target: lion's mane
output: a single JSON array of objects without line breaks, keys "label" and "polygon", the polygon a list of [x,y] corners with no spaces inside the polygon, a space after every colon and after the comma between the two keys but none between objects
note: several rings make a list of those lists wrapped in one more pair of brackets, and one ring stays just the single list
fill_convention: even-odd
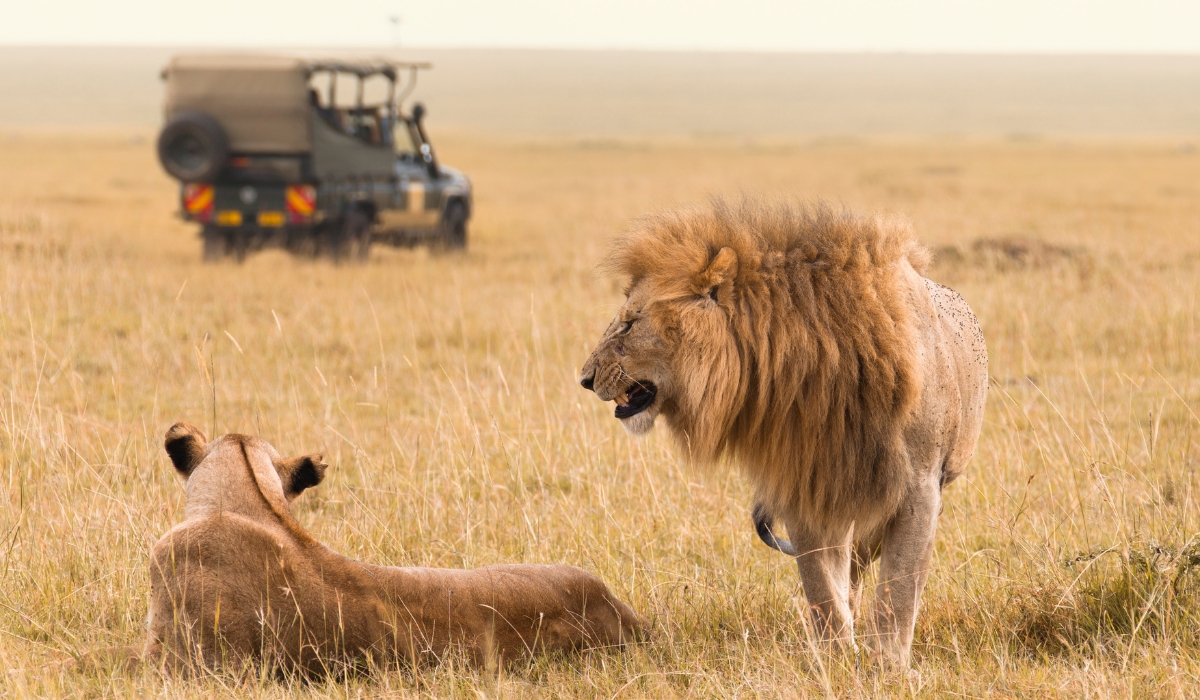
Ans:
[{"label": "lion's mane", "polygon": [[[672,434],[692,461],[709,464],[729,456],[749,474],[759,497],[775,513],[799,513],[810,526],[822,529],[852,521],[868,527],[894,514],[912,474],[902,436],[916,405],[920,383],[910,270],[923,271],[930,259],[905,221],[862,217],[824,205],[768,204],[747,199],[736,205],[718,200],[708,206],[644,218],[613,247],[604,267],[635,282],[652,284],[655,306],[675,310],[659,322],[673,344],[672,373],[679,387],[674,406],[663,410]],[[726,324],[706,322],[683,303],[710,284],[704,277],[711,260],[726,246],[737,254],[733,293],[718,301],[726,311]]]}]

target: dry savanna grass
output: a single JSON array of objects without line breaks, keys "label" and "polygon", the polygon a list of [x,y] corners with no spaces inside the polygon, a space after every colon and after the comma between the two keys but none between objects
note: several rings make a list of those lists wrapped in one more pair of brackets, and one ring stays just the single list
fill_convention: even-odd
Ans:
[{"label": "dry savanna grass", "polygon": [[[362,269],[262,253],[243,264],[202,265],[194,230],[173,218],[174,186],[155,166],[148,134],[14,132],[0,136],[0,690],[4,696],[234,694],[257,697],[402,695],[543,697],[1078,696],[1189,696],[1200,673],[1200,445],[1197,284],[1200,256],[1200,154],[1175,142],[929,139],[791,141],[496,139],[463,132],[440,138],[443,159],[473,175],[479,193],[470,249],[464,256],[381,249]],[[794,565],[753,538],[746,485],[732,469],[701,473],[682,464],[661,433],[639,442],[623,434],[610,411],[575,384],[575,373],[620,300],[619,285],[593,273],[607,239],[644,211],[738,193],[830,198],[858,208],[907,214],[941,258],[932,275],[965,295],[982,320],[991,353],[991,390],[982,438],[968,474],[949,489],[909,675],[888,675],[861,659],[825,658],[812,652]],[[182,517],[183,495],[160,444],[166,427],[184,418],[216,434],[235,431],[259,434],[287,453],[325,451],[330,477],[296,504],[299,519],[327,544],[355,558],[399,565],[474,566],[498,562],[562,562],[588,567],[654,622],[653,639],[626,651],[538,661],[494,675],[451,661],[436,668],[346,675],[312,682],[223,677],[184,681],[108,667],[74,670],[68,661],[93,648],[138,641],[147,607],[149,545]]]}]

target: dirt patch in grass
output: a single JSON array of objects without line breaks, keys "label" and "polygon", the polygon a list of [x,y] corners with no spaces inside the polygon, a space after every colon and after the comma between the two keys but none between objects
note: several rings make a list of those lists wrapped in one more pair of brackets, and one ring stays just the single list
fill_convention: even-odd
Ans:
[{"label": "dirt patch in grass", "polygon": [[1067,246],[1055,244],[1030,236],[1007,236],[1003,237],[978,238],[968,243],[939,246],[934,249],[935,264],[955,266],[971,266],[1005,271],[1018,270],[1040,270],[1063,266],[1073,266],[1083,274],[1091,274],[1095,266],[1093,255],[1087,248],[1080,246]]}]

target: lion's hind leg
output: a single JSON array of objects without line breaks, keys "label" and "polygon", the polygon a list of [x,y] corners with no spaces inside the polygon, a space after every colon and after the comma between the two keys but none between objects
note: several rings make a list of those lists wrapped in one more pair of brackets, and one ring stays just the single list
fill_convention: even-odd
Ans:
[{"label": "lion's hind leg", "polygon": [[863,590],[863,582],[866,572],[879,556],[882,539],[882,532],[869,533],[868,537],[863,537],[856,531],[854,535],[855,542],[851,559],[849,601],[852,616],[857,620],[858,614],[860,609]]},{"label": "lion's hind leg", "polygon": [[929,575],[937,517],[941,506],[941,497],[937,474],[932,474],[913,484],[900,509],[885,531],[881,546],[881,565],[876,591],[875,626],[875,648],[884,658],[902,667],[908,664],[920,597]]}]

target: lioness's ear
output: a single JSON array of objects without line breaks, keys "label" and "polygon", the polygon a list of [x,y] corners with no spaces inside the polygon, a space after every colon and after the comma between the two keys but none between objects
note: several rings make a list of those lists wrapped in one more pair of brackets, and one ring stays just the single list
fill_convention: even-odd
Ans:
[{"label": "lioness's ear", "polygon": [[719,301],[719,293],[724,287],[726,292],[732,288],[732,283],[738,272],[738,261],[736,253],[730,247],[723,247],[717,253],[707,267],[697,278],[695,282],[695,287],[698,294],[706,295],[715,302]]},{"label": "lioness's ear", "polygon": [[200,429],[187,423],[180,422],[172,426],[166,433],[164,446],[176,470],[185,477],[189,475],[204,456],[207,439]]},{"label": "lioness's ear", "polygon": [[281,459],[275,462],[275,466],[280,476],[288,502],[293,500],[305,490],[321,483],[325,476],[328,465],[323,462],[323,455],[317,454],[293,458]]}]

